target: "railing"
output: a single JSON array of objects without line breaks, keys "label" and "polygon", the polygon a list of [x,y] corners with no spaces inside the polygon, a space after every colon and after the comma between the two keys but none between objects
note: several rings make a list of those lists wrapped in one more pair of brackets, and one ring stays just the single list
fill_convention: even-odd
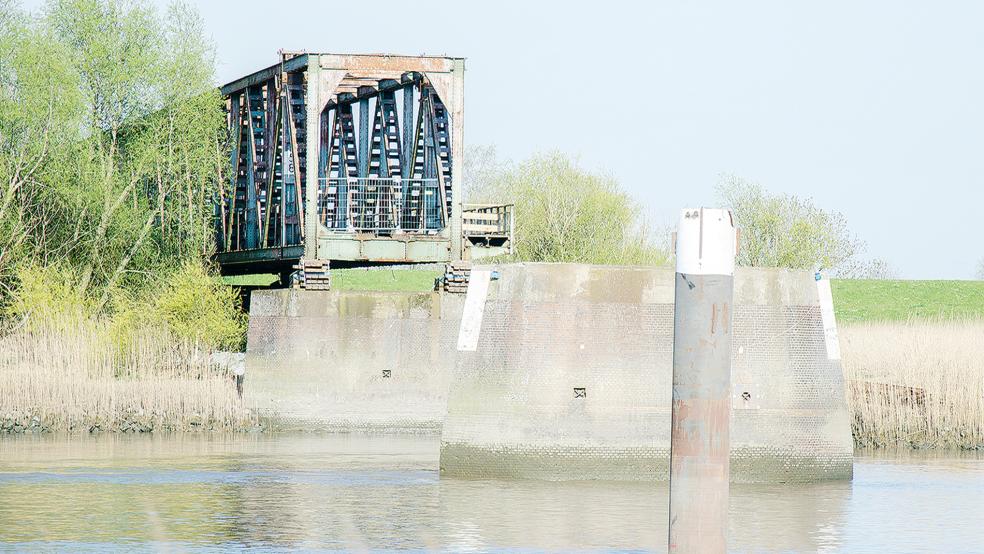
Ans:
[{"label": "railing", "polygon": [[326,227],[333,230],[349,232],[366,232],[383,233],[400,231],[414,233],[435,233],[444,228],[446,219],[442,204],[441,192],[437,179],[361,178],[321,178],[319,189],[319,218]]},{"label": "railing", "polygon": [[513,234],[513,204],[463,204],[462,209],[462,230],[464,235],[473,237],[482,236],[502,236],[511,238]]}]

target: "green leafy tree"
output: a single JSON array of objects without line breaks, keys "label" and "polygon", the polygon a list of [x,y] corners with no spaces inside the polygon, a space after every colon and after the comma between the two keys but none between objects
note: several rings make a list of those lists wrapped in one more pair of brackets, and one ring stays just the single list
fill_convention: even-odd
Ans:
[{"label": "green leafy tree", "polygon": [[35,23],[13,1],[0,1],[0,297],[9,292],[9,281],[19,263],[36,257],[46,259],[48,253],[59,253],[68,247],[51,230],[72,218],[50,186],[51,167],[56,165],[69,166],[73,159],[72,152],[81,137],[79,131],[83,110],[77,75],[69,62],[72,53],[59,43],[48,29]]},{"label": "green leafy tree", "polygon": [[214,51],[196,11],[179,1],[161,14],[147,1],[101,0],[49,0],[38,17],[28,16],[12,0],[0,0],[0,313],[12,321],[51,311],[44,304],[75,305],[67,300],[38,294],[38,290],[75,291],[87,317],[128,317],[134,306],[157,306],[151,312],[179,336],[192,328],[178,322],[192,313],[180,303],[192,302],[225,321],[212,344],[233,344],[229,329],[240,330],[242,324],[204,298],[235,308],[235,300],[216,287],[202,287],[203,298],[189,294],[186,287],[161,284],[202,282],[208,274],[204,261],[212,246],[212,201],[219,191],[221,169],[229,160],[222,146],[226,134],[222,102],[214,83]]},{"label": "green leafy tree", "polygon": [[737,264],[744,266],[777,267],[804,269],[820,269],[843,277],[863,277],[871,266],[858,259],[865,245],[849,231],[846,219],[841,213],[819,209],[810,201],[786,194],[770,194],[761,187],[733,176],[725,176],[717,187],[718,199],[732,209],[740,231]]},{"label": "green leafy tree", "polygon": [[66,196],[82,203],[75,209],[87,214],[92,223],[79,230],[79,248],[72,254],[81,269],[79,285],[83,291],[95,285],[106,302],[109,291],[130,275],[135,267],[171,266],[173,259],[200,255],[208,249],[210,202],[218,184],[217,173],[222,156],[215,146],[223,131],[221,104],[212,84],[214,57],[197,15],[184,4],[173,4],[163,21],[149,5],[111,0],[52,0],[47,7],[47,21],[70,52],[80,78],[86,111],[84,134],[75,170],[63,173]]},{"label": "green leafy tree", "polygon": [[495,159],[494,150],[484,149],[465,171],[466,190],[469,198],[480,201],[515,203],[515,258],[522,261],[571,262],[606,264],[662,264],[668,260],[666,252],[653,241],[649,230],[642,218],[640,207],[620,186],[614,178],[585,171],[570,158],[560,153],[538,155],[516,165],[502,164]]}]

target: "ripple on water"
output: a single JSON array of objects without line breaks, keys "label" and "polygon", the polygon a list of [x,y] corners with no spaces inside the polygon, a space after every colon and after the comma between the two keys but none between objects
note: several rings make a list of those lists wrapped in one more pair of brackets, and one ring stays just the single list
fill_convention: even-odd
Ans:
[{"label": "ripple on water", "polygon": [[[0,548],[111,551],[135,548],[216,551],[252,548],[352,549],[557,550],[583,549],[663,550],[666,533],[666,485],[641,483],[502,481],[441,479],[436,469],[439,444],[437,437],[374,437],[307,435],[266,435],[260,436],[46,437],[0,439]],[[984,455],[972,454],[861,453],[856,461],[855,481],[806,485],[734,486],[731,500],[730,543],[737,551],[972,552],[984,545],[979,516],[984,512]]]}]

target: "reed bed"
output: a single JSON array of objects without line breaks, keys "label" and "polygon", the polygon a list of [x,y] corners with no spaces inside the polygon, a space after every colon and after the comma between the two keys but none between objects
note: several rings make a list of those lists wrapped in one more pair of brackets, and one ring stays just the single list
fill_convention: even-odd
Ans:
[{"label": "reed bed", "polygon": [[847,385],[847,398],[853,421],[852,428],[856,445],[862,447],[903,446],[917,448],[951,448],[984,449],[984,319],[963,321],[940,321],[914,320],[898,322],[873,322],[844,325],[840,330],[842,357]]},{"label": "reed bed", "polygon": [[119,330],[106,323],[90,320],[74,325],[33,325],[31,329],[8,332],[0,339],[0,432],[14,432],[60,430],[79,431],[138,431],[206,429],[241,429],[252,425],[253,420],[238,396],[230,369],[212,363],[207,353],[193,345],[177,341],[164,330],[150,328]]}]

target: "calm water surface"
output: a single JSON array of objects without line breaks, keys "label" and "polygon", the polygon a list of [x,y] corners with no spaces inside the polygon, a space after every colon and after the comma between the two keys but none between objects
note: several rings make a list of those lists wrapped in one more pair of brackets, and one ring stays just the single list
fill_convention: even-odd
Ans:
[{"label": "calm water surface", "polygon": [[[33,436],[0,438],[0,550],[130,551],[135,550],[207,551],[251,549],[356,550],[403,549],[473,551],[665,550],[667,488],[661,485],[589,482],[482,481],[441,478],[436,470],[440,445],[435,437],[380,437],[312,435],[198,436],[106,436],[96,437]],[[984,454],[858,454],[854,482],[777,486],[735,486],[731,493],[730,547],[737,552],[984,552]]]}]

